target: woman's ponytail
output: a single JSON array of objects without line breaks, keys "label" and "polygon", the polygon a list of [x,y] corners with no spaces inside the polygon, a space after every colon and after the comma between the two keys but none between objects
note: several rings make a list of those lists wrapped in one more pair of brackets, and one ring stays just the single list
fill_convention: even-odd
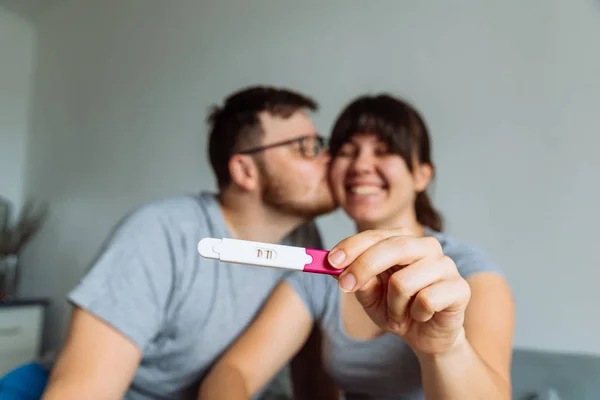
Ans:
[{"label": "woman's ponytail", "polygon": [[434,208],[430,199],[427,193],[424,191],[418,193],[416,197],[415,204],[415,208],[417,220],[420,224],[424,225],[436,231],[441,232],[443,229],[443,221],[441,216],[439,212]]}]

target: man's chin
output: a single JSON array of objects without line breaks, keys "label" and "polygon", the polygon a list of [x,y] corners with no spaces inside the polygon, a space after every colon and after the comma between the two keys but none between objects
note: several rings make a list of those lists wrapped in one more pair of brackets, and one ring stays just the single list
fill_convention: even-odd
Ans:
[{"label": "man's chin", "polygon": [[323,216],[327,215],[335,211],[339,207],[331,205],[327,205],[329,206],[324,206],[321,208],[316,209],[312,210],[312,212],[307,213],[306,216],[308,219],[312,219]]},{"label": "man's chin", "polygon": [[326,197],[322,198],[312,204],[312,211],[313,209],[312,218],[326,215],[331,213],[338,209],[339,205],[331,195]]},{"label": "man's chin", "polygon": [[335,202],[319,202],[319,203],[297,204],[289,210],[291,211],[299,217],[300,217],[306,220],[311,220],[321,216],[323,216],[333,212],[333,211],[337,210],[338,206]]},{"label": "man's chin", "polygon": [[338,205],[333,196],[322,192],[315,196],[310,197],[304,196],[295,196],[288,192],[287,196],[278,195],[274,192],[267,191],[263,197],[264,202],[268,204],[279,212],[294,217],[301,218],[305,220],[310,220],[331,213],[337,209]]}]

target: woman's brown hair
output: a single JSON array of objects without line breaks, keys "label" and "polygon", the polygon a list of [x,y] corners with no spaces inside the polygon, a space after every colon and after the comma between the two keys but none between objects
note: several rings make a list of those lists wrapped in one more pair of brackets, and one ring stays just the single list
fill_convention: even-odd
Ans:
[{"label": "woman's brown hair", "polygon": [[[428,129],[423,119],[415,108],[404,100],[396,98],[387,94],[382,94],[374,96],[362,96],[352,101],[339,115],[334,125],[328,146],[333,158],[343,144],[349,141],[352,136],[358,133],[370,133],[375,134],[388,145],[390,151],[401,156],[412,173],[415,159],[420,163],[427,163],[434,169],[433,162],[431,158],[431,145]],[[417,194],[415,202],[416,217],[419,223],[439,232],[443,231],[443,219],[439,212],[434,208],[427,193],[424,191]]]}]

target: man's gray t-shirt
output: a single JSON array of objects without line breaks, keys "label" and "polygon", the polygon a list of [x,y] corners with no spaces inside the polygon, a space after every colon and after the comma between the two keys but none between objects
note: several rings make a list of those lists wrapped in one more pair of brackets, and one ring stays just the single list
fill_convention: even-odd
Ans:
[{"label": "man's gray t-shirt", "polygon": [[[282,270],[224,263],[200,257],[197,250],[198,241],[205,237],[230,237],[219,203],[213,194],[204,194],[174,197],[143,206],[127,217],[116,229],[87,274],[68,296],[70,301],[105,321],[135,343],[143,352],[142,359],[125,399],[196,399],[199,382],[222,353],[239,335],[253,319],[276,284],[294,272]],[[316,224],[311,223],[299,228],[285,239],[281,243],[316,248],[323,248]]]},{"label": "man's gray t-shirt", "polygon": [[[371,340],[358,340],[347,335],[343,326],[340,309],[340,291],[336,280],[324,275],[306,274],[295,274],[285,280],[302,299],[313,320],[317,321],[323,333],[323,362],[326,370],[343,392],[346,400],[421,400],[425,398],[422,390],[420,368],[417,357],[410,347],[398,336],[388,333]],[[501,270],[480,250],[475,247],[457,242],[446,235],[427,229],[425,234],[436,237],[442,246],[444,253],[454,261],[461,276],[466,279],[480,272],[490,272],[502,274]]]}]

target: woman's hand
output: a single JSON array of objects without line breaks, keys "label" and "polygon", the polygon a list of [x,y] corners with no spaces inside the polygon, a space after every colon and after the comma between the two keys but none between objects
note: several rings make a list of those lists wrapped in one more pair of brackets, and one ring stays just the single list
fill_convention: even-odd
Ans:
[{"label": "woman's hand", "polygon": [[338,277],[340,288],[346,292],[353,292],[371,319],[382,329],[393,333],[403,338],[417,354],[434,356],[446,353],[465,341],[463,325],[465,312],[471,294],[469,285],[460,275],[453,261],[443,253],[440,243],[434,237],[418,237],[406,229],[365,231],[345,239],[336,245],[329,254],[329,261],[334,267],[347,269]]}]

